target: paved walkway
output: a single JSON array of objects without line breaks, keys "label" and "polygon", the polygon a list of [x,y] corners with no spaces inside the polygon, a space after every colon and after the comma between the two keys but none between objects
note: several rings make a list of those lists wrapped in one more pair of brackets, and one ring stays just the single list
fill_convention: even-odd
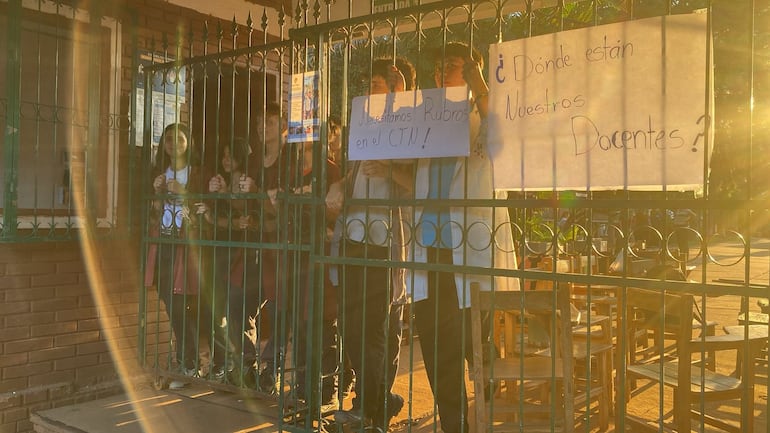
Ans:
[{"label": "paved walkway", "polygon": [[[179,390],[157,390],[153,388],[151,377],[136,377],[127,387],[133,388],[133,395],[123,394],[107,398],[39,412],[32,417],[38,433],[220,433],[279,432],[280,414],[277,400],[262,398],[253,393],[249,394],[214,389],[204,382],[197,382]],[[402,346],[400,371],[393,389],[407,399],[410,395],[413,403],[405,406],[400,415],[393,420],[390,431],[432,431],[434,425],[432,396],[423,367],[418,338],[415,338],[411,351],[409,346]],[[343,408],[350,409],[351,403],[350,399],[343,401]],[[411,376],[409,370],[409,364],[413,365]],[[466,388],[473,390],[470,382]]]},{"label": "paved walkway", "polygon": [[[40,412],[33,417],[39,433],[221,433],[272,432],[279,431],[279,412],[277,402],[219,390],[214,390],[204,384],[197,384],[178,391],[156,391],[148,380],[134,382],[135,393],[131,396],[125,395]],[[423,368],[417,338],[412,346],[403,346],[401,356],[401,370],[393,390],[412,401],[393,422],[391,432],[409,432],[423,433],[437,430],[432,397]],[[721,264],[707,264],[705,275],[699,265],[690,276],[692,280],[711,282],[717,279],[742,280],[746,269],[746,260],[740,260],[744,247],[736,242],[719,242],[710,247],[710,255]],[[719,322],[718,333],[722,331],[722,326],[736,324],[741,299],[736,296],[707,297],[706,318]],[[770,277],[770,239],[755,239],[752,245],[752,258],[749,273],[751,282],[767,285]],[[766,371],[763,371],[755,393],[755,431],[768,431],[767,417],[768,409]],[[735,419],[738,402],[714,403],[714,413],[727,420]],[[649,398],[649,404],[632,411],[654,418],[660,413],[659,395]],[[731,372],[735,364],[734,356],[717,359],[718,368]],[[759,311],[753,299],[749,304],[750,311]],[[664,405],[670,404],[669,396],[665,396]],[[350,401],[345,401],[344,408],[350,408]],[[467,388],[472,393],[470,383]]]},{"label": "paved walkway", "polygon": [[207,387],[198,385],[175,391],[155,391],[147,381],[147,385],[138,385],[135,394],[131,396],[124,394],[99,400],[44,411],[32,416],[38,433],[177,433],[217,433],[278,432],[278,407],[275,402],[243,397],[236,394],[212,390]]}]

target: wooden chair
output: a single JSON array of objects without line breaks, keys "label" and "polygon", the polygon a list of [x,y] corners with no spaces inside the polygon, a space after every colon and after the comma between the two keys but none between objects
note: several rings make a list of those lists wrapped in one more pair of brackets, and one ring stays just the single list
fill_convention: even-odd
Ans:
[{"label": "wooden chair", "polygon": [[[729,335],[692,337],[694,303],[693,296],[688,294],[677,294],[644,289],[628,288],[624,296],[629,316],[634,312],[636,320],[640,320],[645,328],[656,331],[660,339],[664,333],[675,336],[673,350],[659,353],[644,363],[626,365],[628,380],[641,379],[652,381],[673,389],[673,424],[658,419],[646,420],[626,414],[626,421],[635,433],[645,427],[657,432],[661,425],[665,425],[664,431],[674,431],[682,433],[691,431],[691,418],[701,419],[705,423],[729,432],[753,433],[754,379],[753,371],[745,371],[740,378],[706,369],[705,364],[708,352],[724,350],[740,350],[745,344],[741,336]],[[723,401],[727,399],[739,399],[741,419],[740,426],[733,425],[715,417],[698,411],[700,402]],[[634,394],[627,388],[626,401],[630,404]],[[652,344],[652,348],[661,348],[663,344]],[[752,364],[747,368],[753,370]]]},{"label": "wooden chair", "polygon": [[607,431],[613,407],[613,346],[610,316],[587,314],[582,319],[580,325],[573,327],[573,335],[572,352],[576,368],[574,376],[575,384],[575,408],[585,408],[586,419],[588,419],[592,401],[597,401],[598,423],[599,431]]},{"label": "wooden chair", "polygon": [[[768,360],[767,355],[768,331],[767,325],[761,325],[755,324],[753,325],[738,325],[726,326],[723,328],[726,334],[741,336],[742,339],[747,342],[748,360],[756,365],[754,368],[755,372],[759,374],[766,369]],[[744,356],[742,350],[738,350],[736,361],[736,368],[733,376],[740,377],[743,373],[742,365],[744,362]],[[756,366],[760,366],[761,370],[756,370]]]},{"label": "wooden chair", "polygon": [[[656,351],[656,348],[651,348],[648,338],[652,333],[652,338],[655,343],[659,343],[662,341],[656,333],[655,329],[647,330],[642,326],[638,326],[639,321],[629,321],[627,325],[636,329],[634,344],[628,344],[630,363],[636,363],[639,356],[644,364],[645,358]],[[646,272],[646,277],[666,281],[686,281],[687,279],[684,273],[677,267],[670,265],[657,265]],[[699,330],[707,336],[714,336],[718,324],[716,321],[706,320],[705,315],[700,312],[699,305],[693,302],[694,311],[692,325],[692,330]],[[707,366],[711,371],[715,370],[715,352],[711,349],[705,361]],[[675,340],[677,336],[669,332],[663,334],[663,340]],[[642,349],[637,351],[637,345],[641,345]]]},{"label": "wooden chair", "polygon": [[[570,433],[574,432],[574,393],[571,322],[568,290],[544,291],[486,292],[473,285],[471,289],[471,334],[474,361],[471,372],[474,382],[477,433],[496,431],[519,431],[523,427],[526,432],[547,432],[556,431]],[[485,365],[482,325],[482,311],[513,313],[504,316],[517,318],[526,333],[528,327],[541,328],[534,323],[544,324],[549,335],[554,356],[547,358],[539,356],[526,356],[523,349],[518,355],[499,358]],[[504,380],[505,388],[484,400],[484,384],[497,384]],[[498,421],[500,414],[506,417]]]}]

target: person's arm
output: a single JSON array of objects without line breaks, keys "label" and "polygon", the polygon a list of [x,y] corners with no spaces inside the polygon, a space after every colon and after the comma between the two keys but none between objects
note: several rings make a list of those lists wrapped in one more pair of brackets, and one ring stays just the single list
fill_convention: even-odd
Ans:
[{"label": "person's arm", "polygon": [[486,119],[488,112],[488,96],[489,88],[483,76],[480,64],[474,61],[470,58],[466,58],[463,74],[464,78],[472,93],[477,108],[482,119]]},{"label": "person's arm", "polygon": [[390,160],[375,160],[370,161],[365,161],[361,166],[361,170],[363,174],[369,177],[374,177],[389,178],[400,187],[409,191],[413,190],[414,177],[413,164],[402,164],[394,163]]},{"label": "person's arm", "polygon": [[207,223],[214,225],[219,228],[229,228],[231,224],[231,219],[226,216],[217,216],[216,221],[210,209],[206,203],[201,202],[195,203],[196,209],[196,214],[202,215]]},{"label": "person's arm", "polygon": [[[264,212],[266,216],[274,216],[276,213],[275,202],[276,190],[268,190],[266,193],[268,197],[267,199],[259,200],[259,204]],[[252,177],[242,174],[239,180],[239,185],[241,192],[248,193],[256,193],[261,192],[261,188],[256,183]]]},{"label": "person's arm", "polygon": [[[154,178],[153,183],[153,189],[155,194],[158,195],[166,192],[166,177],[164,174],[160,174]],[[162,200],[153,199],[151,203],[152,209],[158,213],[162,208]]]},{"label": "person's arm", "polygon": [[353,161],[348,164],[348,169],[340,179],[336,180],[329,184],[325,201],[327,208],[339,213],[341,211],[347,191],[346,188],[354,183],[353,175],[358,171],[352,168],[359,162]]},{"label": "person's arm", "polygon": [[331,191],[335,184],[338,185],[334,188],[340,188],[340,182],[344,181],[339,165],[331,161],[327,161],[327,177],[329,180],[326,198],[325,214],[327,222],[327,226],[333,227],[336,220],[341,210],[341,205],[344,200],[344,193],[339,199],[338,205],[333,206],[329,206],[329,200]]},{"label": "person's arm", "polygon": [[327,209],[337,212],[341,210],[344,203],[345,191],[345,183],[344,179],[339,181],[331,183],[329,186],[325,200],[326,205]]},{"label": "person's arm", "polygon": [[171,179],[167,181],[166,188],[169,193],[179,195],[183,195],[187,193],[187,188],[175,179]]},{"label": "person's arm", "polygon": [[415,164],[411,163],[407,164],[392,164],[392,175],[394,182],[406,192],[408,193],[412,193],[414,189],[414,172]]}]

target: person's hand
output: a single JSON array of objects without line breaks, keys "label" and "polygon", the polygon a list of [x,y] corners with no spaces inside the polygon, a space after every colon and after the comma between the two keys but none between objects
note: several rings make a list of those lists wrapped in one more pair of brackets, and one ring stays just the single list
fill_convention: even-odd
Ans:
[{"label": "person's hand", "polygon": [[391,93],[396,92],[402,92],[406,89],[405,79],[403,75],[400,71],[395,65],[391,65],[388,74],[387,80],[388,88]]},{"label": "person's hand", "polygon": [[207,222],[209,223],[213,223],[213,221],[210,210],[209,206],[204,202],[199,202],[192,204],[194,205],[196,209],[195,213],[197,214],[195,215],[203,215]]},{"label": "person's hand", "polygon": [[164,174],[160,174],[154,179],[153,183],[153,187],[156,193],[160,193],[165,191],[166,185],[166,177]]},{"label": "person's hand", "polygon": [[267,194],[270,200],[271,204],[275,207],[277,203],[277,196],[278,190],[274,188],[267,191]]},{"label": "person's hand", "polygon": [[191,220],[190,215],[190,211],[189,206],[185,205],[178,209],[179,214],[181,215],[182,219],[186,221],[190,221]]},{"label": "person's hand", "polygon": [[166,187],[167,191],[173,194],[181,194],[185,193],[185,190],[184,186],[175,179],[171,179],[166,182]]},{"label": "person's hand", "polygon": [[480,95],[488,93],[488,88],[483,76],[483,73],[479,64],[471,58],[469,56],[465,61],[463,69],[463,77],[469,87],[472,91],[474,95]]},{"label": "person's hand", "polygon": [[329,187],[325,201],[328,209],[337,212],[341,211],[344,201],[343,182],[333,182]]},{"label": "person's hand", "polygon": [[196,208],[196,214],[199,215],[203,215],[208,214],[210,210],[207,204],[203,202],[198,202],[193,204]]},{"label": "person's hand", "polygon": [[209,182],[209,192],[218,193],[226,193],[228,189],[227,184],[223,176],[219,174],[211,178]]},{"label": "person's hand", "polygon": [[308,194],[312,193],[312,186],[310,185],[302,185],[304,186],[297,187],[292,190],[296,194]]},{"label": "person's hand", "polygon": [[472,60],[473,59],[469,57],[465,59],[465,63],[463,69],[463,78],[471,91],[479,114],[482,119],[487,117],[489,108],[488,95],[489,89],[485,80],[484,79],[480,64]]},{"label": "person's hand", "polygon": [[390,168],[390,161],[377,161],[371,160],[369,161],[363,161],[361,164],[360,169],[365,176],[372,178],[385,178],[389,176]]},{"label": "person's hand", "polygon": [[252,226],[252,219],[250,215],[245,215],[238,218],[237,225],[241,230],[245,230],[251,228]]},{"label": "person's hand", "polygon": [[249,177],[242,173],[239,180],[239,187],[241,192],[250,193],[259,191],[253,178]]}]

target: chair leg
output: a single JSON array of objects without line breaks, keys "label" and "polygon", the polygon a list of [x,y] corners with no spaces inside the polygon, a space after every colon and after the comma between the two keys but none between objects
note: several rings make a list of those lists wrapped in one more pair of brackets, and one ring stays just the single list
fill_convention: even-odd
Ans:
[{"label": "chair leg", "polygon": [[599,418],[599,422],[601,431],[606,431],[609,426],[609,419],[612,413],[612,375],[611,364],[612,351],[610,350],[600,356],[599,365],[602,383],[602,391],[599,403],[600,407]]},{"label": "chair leg", "polygon": [[[710,350],[707,355],[707,359],[706,366],[710,371],[716,371],[716,355],[714,350]],[[715,334],[716,322],[709,322],[705,324],[704,329],[706,336],[714,336]]]}]

